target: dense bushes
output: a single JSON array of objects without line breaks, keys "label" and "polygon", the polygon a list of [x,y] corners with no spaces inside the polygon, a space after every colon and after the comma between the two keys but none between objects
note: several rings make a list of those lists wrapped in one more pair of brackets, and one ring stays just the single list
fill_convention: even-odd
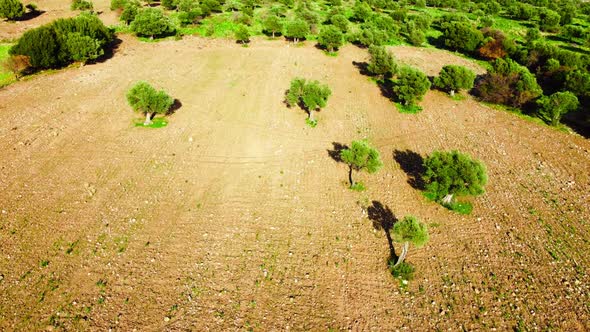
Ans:
[{"label": "dense bushes", "polygon": [[175,28],[169,18],[165,16],[162,10],[155,8],[145,8],[140,10],[139,10],[131,24],[131,28],[138,36],[147,36],[152,38],[156,36],[161,36],[174,33]]},{"label": "dense bushes", "polygon": [[63,66],[75,61],[86,61],[94,59],[103,54],[106,47],[113,39],[113,34],[97,17],[89,14],[82,14],[75,18],[59,19],[47,25],[27,31],[10,50],[10,55],[23,55],[28,57],[32,68],[37,69],[53,68]]},{"label": "dense bushes", "polygon": [[522,66],[510,59],[497,59],[493,64],[492,68],[482,79],[477,85],[476,92],[484,101],[509,105],[519,108],[542,94],[542,91],[535,78],[526,67]]}]

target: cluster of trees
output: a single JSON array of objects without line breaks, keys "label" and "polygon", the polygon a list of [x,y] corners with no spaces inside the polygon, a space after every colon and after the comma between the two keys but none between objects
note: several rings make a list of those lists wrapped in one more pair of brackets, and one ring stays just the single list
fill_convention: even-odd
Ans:
[{"label": "cluster of trees", "polygon": [[62,67],[76,61],[84,63],[90,60],[96,59],[102,55],[113,39],[113,33],[94,15],[84,13],[75,18],[59,19],[49,24],[25,32],[13,47],[9,50],[9,54],[14,57],[16,61],[25,57],[30,70]]}]

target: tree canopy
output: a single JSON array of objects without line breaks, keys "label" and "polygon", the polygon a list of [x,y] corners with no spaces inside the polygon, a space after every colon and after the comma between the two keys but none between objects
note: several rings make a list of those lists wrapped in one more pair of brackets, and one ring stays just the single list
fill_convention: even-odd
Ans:
[{"label": "tree canopy", "polygon": [[484,186],[487,182],[487,176],[485,167],[481,161],[475,160],[467,155],[454,150],[449,152],[441,151],[435,151],[424,160],[424,167],[425,171],[423,177],[426,191],[432,194],[436,200],[442,200],[442,204],[451,204],[454,195],[479,195],[484,193]]},{"label": "tree canopy", "polygon": [[306,35],[310,33],[310,26],[306,21],[299,19],[292,21],[287,23],[285,30],[285,36],[293,39],[296,43],[301,39],[305,39]]},{"label": "tree canopy", "polygon": [[366,140],[358,140],[352,142],[350,147],[341,151],[340,153],[340,157],[343,162],[349,165],[349,180],[351,187],[355,185],[355,183],[352,178],[352,170],[360,171],[364,170],[370,173],[376,173],[383,165],[378,150],[370,146]]},{"label": "tree canopy", "polygon": [[371,45],[369,48],[370,59],[368,64],[367,69],[371,74],[378,76],[382,78],[391,76],[397,74],[397,63],[392,53],[388,51],[385,47],[381,46]]},{"label": "tree canopy", "polygon": [[400,71],[398,77],[393,86],[393,92],[398,100],[406,105],[412,105],[421,100],[426,92],[430,89],[431,84],[426,75],[422,72],[411,67],[403,67]]},{"label": "tree canopy", "polygon": [[313,121],[313,112],[326,106],[327,105],[327,101],[331,94],[330,88],[326,85],[321,84],[319,81],[308,81],[302,78],[296,78],[291,81],[290,87],[286,95],[286,102],[291,107],[299,104],[303,106],[308,113],[309,119]]},{"label": "tree canopy", "polygon": [[472,89],[474,82],[476,76],[474,72],[464,67],[455,65],[445,65],[441,70],[438,77],[435,78],[434,82],[434,86],[440,89],[450,92],[451,95],[453,95],[455,91],[462,89]]},{"label": "tree canopy", "polygon": [[322,29],[318,37],[318,44],[326,49],[331,52],[343,45],[343,34],[340,29],[333,25],[329,25],[322,28]]},{"label": "tree canopy", "polygon": [[547,123],[553,126],[557,126],[559,123],[563,115],[578,108],[579,104],[578,99],[573,93],[568,91],[564,92],[557,92],[549,96],[544,96],[536,101],[537,102],[539,117]]},{"label": "tree canopy", "polygon": [[137,112],[143,113],[147,116],[144,125],[148,125],[151,124],[151,118],[156,114],[163,114],[169,111],[175,100],[162,90],[158,91],[148,83],[143,81],[140,81],[133,86],[127,93],[127,99],[130,106]]},{"label": "tree canopy", "polygon": [[407,254],[408,248],[410,243],[419,248],[428,242],[429,238],[429,235],[427,227],[424,223],[418,221],[417,217],[411,216],[405,216],[403,219],[394,223],[391,232],[393,241],[404,244],[402,251],[395,264],[396,266],[404,261]]},{"label": "tree canopy", "polygon": [[162,10],[157,8],[145,8],[140,10],[139,10],[131,24],[131,28],[137,35],[142,36],[155,37],[173,33],[175,29],[169,18],[165,16]]},{"label": "tree canopy", "polygon": [[18,0],[2,0],[0,3],[0,18],[5,18],[9,20],[14,20],[20,18],[25,12],[23,4]]}]

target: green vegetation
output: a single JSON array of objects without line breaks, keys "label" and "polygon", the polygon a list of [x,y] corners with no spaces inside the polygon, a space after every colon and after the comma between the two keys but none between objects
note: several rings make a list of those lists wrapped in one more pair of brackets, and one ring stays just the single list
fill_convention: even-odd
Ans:
[{"label": "green vegetation", "polygon": [[138,11],[131,23],[131,29],[139,36],[144,36],[152,38],[167,35],[175,33],[175,28],[169,18],[165,16],[162,10],[155,8],[145,8]]},{"label": "green vegetation", "polygon": [[406,66],[401,69],[393,85],[393,92],[398,100],[405,105],[413,105],[418,101],[422,100],[423,97],[430,88],[431,84],[426,75],[422,72],[411,67]]},{"label": "green vegetation", "polygon": [[59,19],[49,24],[27,31],[10,50],[10,54],[15,56],[20,55],[27,57],[32,70],[62,67],[74,61],[85,61],[98,58],[108,46],[113,39],[113,33],[96,16],[89,14],[82,14],[75,18]]},{"label": "green vegetation", "polygon": [[92,10],[93,8],[93,4],[91,1],[83,0],[73,0],[70,7],[72,11],[73,10],[79,10],[83,11],[88,10]]},{"label": "green vegetation", "polygon": [[328,86],[324,85],[317,81],[307,81],[302,78],[296,78],[291,81],[290,87],[286,94],[286,102],[289,107],[292,107],[298,105],[304,109],[308,114],[308,120],[317,125],[317,122],[314,123],[313,113],[319,110],[327,105],[327,101],[332,92]]},{"label": "green vegetation", "polygon": [[464,67],[455,65],[445,65],[441,70],[439,76],[435,78],[434,82],[434,86],[442,90],[449,92],[451,96],[454,96],[455,91],[462,89],[471,89],[473,86],[475,78],[475,73],[468,69]]},{"label": "green vegetation", "polygon": [[[446,206],[451,206],[453,203],[454,196],[473,195],[479,195],[484,193],[484,186],[487,182],[487,176],[485,167],[483,163],[457,151],[446,152],[442,151],[435,151],[424,160],[424,165],[425,171],[422,175],[428,197]],[[456,207],[463,209],[460,205]]]},{"label": "green vegetation", "polygon": [[394,223],[391,232],[393,241],[400,243],[403,243],[402,251],[392,269],[392,274],[395,267],[400,265],[405,260],[410,244],[420,248],[429,241],[429,235],[427,227],[424,223],[418,221],[416,217],[412,216],[405,216],[402,220]]},{"label": "green vegetation", "polygon": [[24,15],[25,12],[23,4],[18,0],[2,0],[0,3],[0,18],[5,18],[9,20],[14,20],[19,18]]},{"label": "green vegetation", "polygon": [[162,90],[158,91],[146,82],[137,82],[127,94],[127,98],[128,102],[134,111],[142,113],[145,115],[145,120],[144,125],[148,126],[152,124],[152,118],[157,114],[166,114],[170,109],[174,103],[174,99]]},{"label": "green vegetation", "polygon": [[355,183],[352,177],[352,170],[360,171],[364,170],[371,174],[377,172],[383,165],[378,150],[370,146],[366,140],[359,140],[352,142],[350,147],[342,150],[340,153],[341,160],[349,166],[349,181],[351,189],[355,189]]}]

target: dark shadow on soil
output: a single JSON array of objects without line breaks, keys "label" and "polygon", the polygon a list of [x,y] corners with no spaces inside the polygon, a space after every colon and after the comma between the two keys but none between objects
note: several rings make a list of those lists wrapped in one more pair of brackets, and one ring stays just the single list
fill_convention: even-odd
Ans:
[{"label": "dark shadow on soil", "polygon": [[[378,86],[383,96],[391,100],[396,100],[395,96],[393,93],[393,83],[389,76],[382,79],[376,79],[375,77],[375,82]],[[352,64],[358,69],[360,74],[370,77],[372,77],[371,73],[368,70],[368,62],[359,62],[353,61]]]},{"label": "dark shadow on soil", "polygon": [[41,10],[30,10],[17,19],[15,20],[18,21],[25,21],[33,19],[45,13],[45,11]]},{"label": "dark shadow on soil", "polygon": [[393,158],[400,166],[403,171],[407,174],[408,178],[408,183],[414,188],[420,190],[425,190],[425,184],[422,178],[422,176],[425,170],[423,164],[424,161],[422,156],[414,151],[408,150],[403,151],[399,150],[395,150],[393,153]]},{"label": "dark shadow on soil", "polygon": [[170,108],[166,113],[167,116],[172,115],[179,109],[182,107],[182,104],[180,100],[178,99],[174,99],[174,103],[173,104]]},{"label": "dark shadow on soil", "polygon": [[398,257],[395,252],[393,241],[391,237],[390,231],[398,220],[389,207],[385,206],[381,203],[377,201],[372,201],[372,205],[368,207],[367,211],[369,219],[372,221],[374,229],[384,231],[387,239],[390,252],[390,260],[396,261]]},{"label": "dark shadow on soil", "polygon": [[105,50],[104,54],[93,62],[97,63],[102,63],[109,59],[111,59],[116,53],[119,47],[122,42],[122,40],[116,37],[115,36],[113,40],[106,48],[105,46]]},{"label": "dark shadow on soil", "polygon": [[348,146],[337,142],[332,142],[333,148],[332,150],[327,149],[327,151],[329,155],[334,161],[339,162],[343,162],[342,158],[341,157],[341,151],[345,150],[349,148]]}]

